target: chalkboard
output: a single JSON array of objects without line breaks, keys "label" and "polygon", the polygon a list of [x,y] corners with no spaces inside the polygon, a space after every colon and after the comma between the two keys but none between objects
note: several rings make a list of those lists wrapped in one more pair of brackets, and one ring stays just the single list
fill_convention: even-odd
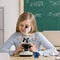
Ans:
[{"label": "chalkboard", "polygon": [[60,0],[24,0],[24,11],[27,12],[32,12],[34,15],[36,19],[39,32],[40,31],[42,31],[51,30],[49,31],[54,30],[60,30]]}]

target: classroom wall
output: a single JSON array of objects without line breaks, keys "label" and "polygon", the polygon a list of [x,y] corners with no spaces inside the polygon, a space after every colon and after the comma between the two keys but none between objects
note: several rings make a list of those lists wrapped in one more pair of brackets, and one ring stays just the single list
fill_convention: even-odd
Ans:
[{"label": "classroom wall", "polygon": [[19,10],[19,14],[22,14],[24,11],[24,0],[19,0],[19,8],[20,6]]},{"label": "classroom wall", "polygon": [[11,34],[15,32],[16,21],[17,21],[19,14],[19,0],[0,0],[0,6],[3,7],[4,7],[4,41],[5,41],[9,38]]}]

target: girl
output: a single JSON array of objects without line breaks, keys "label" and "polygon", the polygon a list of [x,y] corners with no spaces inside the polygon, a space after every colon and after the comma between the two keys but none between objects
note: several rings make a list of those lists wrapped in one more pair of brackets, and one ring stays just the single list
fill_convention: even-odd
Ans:
[{"label": "girl", "polygon": [[[12,36],[10,37],[5,44],[3,45],[3,47],[1,47],[0,52],[8,52],[10,55],[18,55],[19,53],[23,51],[23,48],[21,42],[23,42],[23,38],[26,32],[25,30],[26,29],[26,25],[28,27],[28,35],[30,36],[28,40],[28,43],[30,43],[31,46],[33,46],[29,48],[29,51],[34,52],[37,51],[40,55],[44,55],[45,57],[46,55],[49,56],[49,55],[57,55],[58,53],[55,47],[47,40],[48,39],[43,36],[40,32],[38,32],[35,18],[32,13],[29,12],[26,12],[20,15],[17,22],[17,25],[16,25],[16,32],[14,34],[12,34]],[[13,45],[15,45],[16,50],[15,51],[11,51],[9,49]],[[45,50],[42,50],[42,44],[46,48]],[[34,40],[34,43],[31,41]],[[34,44],[34,43],[36,43]]]}]

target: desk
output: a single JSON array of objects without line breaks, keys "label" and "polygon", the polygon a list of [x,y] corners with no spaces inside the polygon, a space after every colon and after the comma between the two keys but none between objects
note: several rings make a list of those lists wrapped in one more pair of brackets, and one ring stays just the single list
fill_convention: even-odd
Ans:
[{"label": "desk", "polygon": [[[17,57],[12,56],[10,60],[35,60],[34,58],[33,56],[31,57],[21,57],[15,56]],[[40,57],[36,59],[37,60],[55,60],[55,58],[51,56],[47,57],[40,56]]]}]

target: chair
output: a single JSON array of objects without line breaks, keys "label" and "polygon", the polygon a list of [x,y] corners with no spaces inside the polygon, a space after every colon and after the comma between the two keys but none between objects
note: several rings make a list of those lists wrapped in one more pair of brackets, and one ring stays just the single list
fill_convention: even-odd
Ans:
[{"label": "chair", "polygon": [[10,60],[10,57],[8,53],[0,53],[0,60]]}]

